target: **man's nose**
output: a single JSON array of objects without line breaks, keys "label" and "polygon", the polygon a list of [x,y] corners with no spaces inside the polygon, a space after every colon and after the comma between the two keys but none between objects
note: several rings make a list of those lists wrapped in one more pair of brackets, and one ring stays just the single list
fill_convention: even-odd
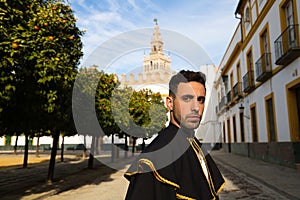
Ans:
[{"label": "man's nose", "polygon": [[200,104],[197,100],[198,99],[193,100],[191,107],[192,105],[192,111],[195,112],[199,112],[200,108]]}]

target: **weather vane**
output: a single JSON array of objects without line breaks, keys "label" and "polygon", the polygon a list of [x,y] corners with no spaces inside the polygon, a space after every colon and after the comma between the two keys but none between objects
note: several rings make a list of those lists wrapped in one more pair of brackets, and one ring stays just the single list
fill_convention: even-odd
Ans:
[{"label": "weather vane", "polygon": [[152,20],[154,21],[157,26],[159,24],[157,22],[159,21],[155,18]]}]

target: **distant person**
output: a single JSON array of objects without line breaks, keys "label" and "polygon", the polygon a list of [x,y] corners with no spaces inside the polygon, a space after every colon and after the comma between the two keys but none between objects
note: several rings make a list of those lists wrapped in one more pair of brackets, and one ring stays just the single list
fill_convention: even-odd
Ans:
[{"label": "distant person", "polygon": [[170,123],[168,127],[159,132],[158,136],[148,145],[142,153],[124,175],[130,182],[126,196],[126,200],[154,200],[195,199],[199,200],[218,199],[218,195],[224,183],[224,180],[219,170],[210,155],[205,150],[201,148],[201,143],[195,138],[194,134],[200,123],[204,109],[206,91],[205,84],[206,79],[204,74],[200,72],[186,71],[182,70],[171,78],[169,85],[169,95],[166,100],[166,105],[170,112]]}]

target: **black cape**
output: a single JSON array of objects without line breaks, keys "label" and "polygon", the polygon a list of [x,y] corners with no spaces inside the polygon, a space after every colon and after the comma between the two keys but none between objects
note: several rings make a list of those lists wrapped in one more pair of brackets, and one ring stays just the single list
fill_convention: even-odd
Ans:
[{"label": "black cape", "polygon": [[[154,200],[195,199],[199,200],[218,199],[218,194],[222,188],[225,182],[220,172],[212,158],[205,150],[201,148],[201,143],[194,137],[194,133],[181,129],[172,124],[171,123],[168,127],[161,131],[158,135],[147,147],[142,153],[133,163],[124,175],[130,182],[126,196],[126,200]],[[204,174],[203,167],[207,169],[208,173]],[[202,164],[201,166],[200,162],[201,158],[204,158]]]}]

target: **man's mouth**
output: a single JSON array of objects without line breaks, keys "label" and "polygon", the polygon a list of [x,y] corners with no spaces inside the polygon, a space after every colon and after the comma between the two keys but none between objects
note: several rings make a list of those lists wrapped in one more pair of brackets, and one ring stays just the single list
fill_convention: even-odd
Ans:
[{"label": "man's mouth", "polygon": [[200,120],[200,116],[196,115],[189,115],[191,116],[187,116],[187,120],[188,119],[192,121],[198,122]]}]

